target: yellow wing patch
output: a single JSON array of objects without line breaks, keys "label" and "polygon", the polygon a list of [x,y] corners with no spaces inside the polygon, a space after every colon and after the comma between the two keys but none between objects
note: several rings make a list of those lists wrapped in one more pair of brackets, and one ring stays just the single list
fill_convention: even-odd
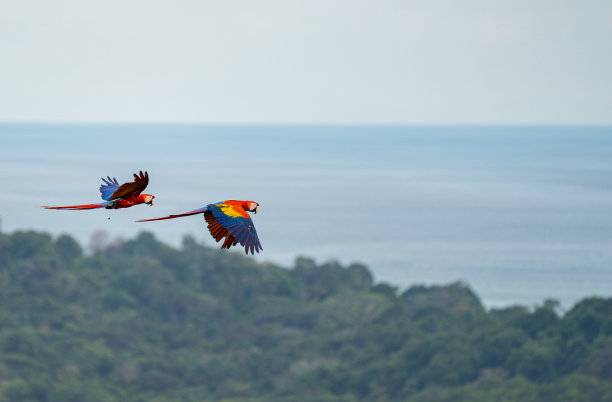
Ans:
[{"label": "yellow wing patch", "polygon": [[225,214],[233,218],[243,218],[248,217],[245,214],[240,211],[235,209],[233,206],[225,204],[219,204],[218,206],[222,211]]}]

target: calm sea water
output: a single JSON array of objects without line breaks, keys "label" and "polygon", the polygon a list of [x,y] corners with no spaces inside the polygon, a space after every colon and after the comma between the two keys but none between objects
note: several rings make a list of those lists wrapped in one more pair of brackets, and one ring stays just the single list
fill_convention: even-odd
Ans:
[{"label": "calm sea water", "polygon": [[[558,299],[566,309],[579,299],[593,295],[612,296],[612,127],[428,127],[322,126],[0,125],[0,216],[3,232],[28,228],[75,235],[86,247],[94,230],[105,230],[111,239],[132,237],[141,230],[153,231],[159,239],[178,246],[187,232],[207,244],[214,245],[200,216],[146,224],[132,221],[181,212],[226,199],[253,199],[262,205],[254,219],[264,250],[258,259],[290,266],[297,255],[313,257],[320,262],[332,259],[347,263],[359,260],[369,266],[377,279],[404,288],[413,284],[447,283],[459,280],[468,283],[489,307],[519,304],[533,306],[548,298]],[[152,179],[147,192],[157,195],[155,207],[141,206],[119,211],[48,211],[37,207],[46,204],[57,205],[98,202],[100,176],[114,176],[126,182],[134,171],[148,171]]]}]

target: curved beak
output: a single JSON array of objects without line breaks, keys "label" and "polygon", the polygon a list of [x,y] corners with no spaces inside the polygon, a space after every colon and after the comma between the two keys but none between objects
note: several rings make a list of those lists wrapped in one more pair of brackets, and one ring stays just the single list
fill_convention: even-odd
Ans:
[{"label": "curved beak", "polygon": [[154,205],[154,199],[152,199],[149,205],[152,206]]},{"label": "curved beak", "polygon": [[257,214],[259,207],[260,206],[256,206],[255,210],[253,211],[256,215]]}]

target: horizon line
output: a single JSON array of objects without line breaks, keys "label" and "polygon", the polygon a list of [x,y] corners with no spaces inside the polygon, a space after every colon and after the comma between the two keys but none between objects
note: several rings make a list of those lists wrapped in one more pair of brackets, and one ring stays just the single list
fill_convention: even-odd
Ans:
[{"label": "horizon line", "polygon": [[139,121],[20,121],[0,121],[0,126],[173,126],[246,127],[355,127],[466,127],[540,127],[577,128],[612,128],[612,123],[432,123],[422,122],[418,123],[384,122],[385,123],[377,122],[183,122]]}]

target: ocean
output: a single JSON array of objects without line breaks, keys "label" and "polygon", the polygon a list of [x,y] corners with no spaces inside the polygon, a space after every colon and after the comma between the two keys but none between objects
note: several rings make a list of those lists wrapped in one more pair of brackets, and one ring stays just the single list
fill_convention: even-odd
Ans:
[{"label": "ocean", "polygon": [[[254,258],[290,267],[297,256],[313,257],[317,262],[333,260],[346,264],[359,261],[370,268],[376,279],[404,289],[414,284],[445,284],[459,280],[469,285],[489,308],[519,304],[531,307],[556,298],[566,310],[583,297],[612,295],[612,127],[446,126],[358,126],[86,125],[4,124],[0,126],[0,231],[31,229],[73,235],[87,248],[93,232],[103,230],[111,240],[129,238],[144,230],[153,232],[158,239],[178,247],[186,233],[207,245],[214,245],[200,216],[158,222],[138,223],[134,220],[187,211],[224,199],[247,199],[259,202],[261,210],[253,217],[264,251]],[[148,170],[151,180],[146,192],[156,195],[156,204],[115,211],[55,211],[40,209],[39,205],[61,205],[99,202],[100,177],[113,176],[123,183],[139,170]]]}]

